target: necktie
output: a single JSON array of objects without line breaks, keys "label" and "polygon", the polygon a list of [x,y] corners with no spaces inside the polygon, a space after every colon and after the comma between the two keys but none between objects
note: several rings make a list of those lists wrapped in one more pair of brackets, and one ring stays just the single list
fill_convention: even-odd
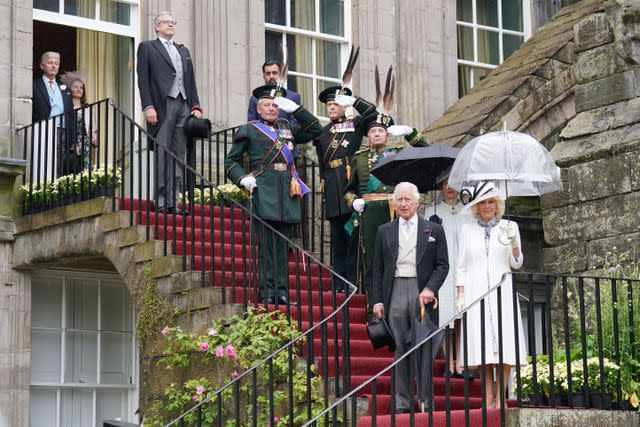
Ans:
[{"label": "necktie", "polygon": [[409,221],[405,221],[403,224],[403,228],[404,232],[406,238],[410,238],[411,227],[411,223]]},{"label": "necktie", "polygon": [[50,90],[51,94],[53,95],[55,92],[54,84],[54,80],[49,80]]}]

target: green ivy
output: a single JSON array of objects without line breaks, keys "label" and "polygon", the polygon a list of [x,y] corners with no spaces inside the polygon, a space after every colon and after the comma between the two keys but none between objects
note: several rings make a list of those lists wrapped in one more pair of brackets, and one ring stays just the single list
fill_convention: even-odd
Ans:
[{"label": "green ivy", "polygon": [[145,349],[158,335],[158,331],[167,321],[169,317],[169,306],[167,302],[160,294],[157,288],[156,282],[151,276],[151,263],[148,262],[143,265],[143,280],[141,284],[132,291],[132,296],[137,312],[137,316],[136,333],[141,349]]}]

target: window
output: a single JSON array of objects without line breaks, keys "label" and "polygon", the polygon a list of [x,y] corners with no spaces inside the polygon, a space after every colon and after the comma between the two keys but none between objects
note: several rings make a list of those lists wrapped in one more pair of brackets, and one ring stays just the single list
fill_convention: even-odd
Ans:
[{"label": "window", "polygon": [[529,0],[457,0],[457,41],[458,51],[457,55],[459,96],[462,97],[495,68],[519,48],[530,34]]},{"label": "window", "polygon": [[47,22],[58,23],[75,27],[100,31],[131,37],[137,37],[136,31],[138,24],[138,8],[139,0],[33,0],[34,19]]},{"label": "window", "polygon": [[30,425],[35,426],[101,426],[105,419],[132,420],[136,406],[136,351],[134,331],[134,315],[128,290],[120,280],[85,274],[62,275],[52,273],[35,276],[32,281],[31,376],[30,401]]},{"label": "window", "polygon": [[282,62],[282,47],[286,49],[289,66],[288,88],[300,93],[303,103],[316,115],[324,115],[324,105],[317,101],[318,94],[327,87],[340,83],[343,57],[348,54],[350,28],[347,15],[350,7],[350,0],[265,0],[265,46],[266,60],[273,59]]}]

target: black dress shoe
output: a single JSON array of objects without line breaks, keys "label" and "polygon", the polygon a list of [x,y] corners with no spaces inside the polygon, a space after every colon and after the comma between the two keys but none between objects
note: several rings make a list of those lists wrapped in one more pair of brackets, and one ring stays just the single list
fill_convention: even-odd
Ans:
[{"label": "black dress shoe", "polygon": [[281,305],[286,305],[288,301],[289,303],[289,305],[293,306],[297,305],[295,301],[291,301],[285,296],[279,296],[277,302]]},{"label": "black dress shoe", "polygon": [[175,208],[168,206],[169,207],[161,206],[157,208],[157,212],[159,213],[166,214],[170,214],[174,213]]},{"label": "black dress shoe", "polygon": [[443,377],[446,378],[455,378],[455,374],[452,374],[452,372],[448,370],[445,370],[443,374]]},{"label": "black dress shoe", "polygon": [[263,298],[262,301],[265,305],[269,305],[274,304],[274,298],[272,297],[266,297],[268,298]]},{"label": "black dress shoe", "polygon": [[190,212],[188,210],[184,209],[185,210],[179,208],[175,210],[175,214],[177,215],[184,216],[189,216],[190,214]]},{"label": "black dress shoe", "polygon": [[398,408],[400,409],[396,409],[396,414],[406,414],[410,412],[410,409],[408,408]]}]

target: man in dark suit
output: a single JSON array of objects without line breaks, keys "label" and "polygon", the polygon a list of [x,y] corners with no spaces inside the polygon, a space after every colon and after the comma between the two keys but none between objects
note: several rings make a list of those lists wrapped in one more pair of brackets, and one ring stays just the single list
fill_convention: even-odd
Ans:
[{"label": "man in dark suit", "polygon": [[[274,60],[270,60],[265,62],[262,66],[263,77],[265,85],[275,85],[280,74],[280,64]],[[247,121],[260,120],[257,110],[258,99],[252,94],[250,98],[247,114]],[[287,112],[280,108],[279,113],[279,118],[288,120],[292,125],[297,124],[297,120],[294,114]],[[297,104],[302,105],[300,94],[290,89],[286,89],[286,98],[291,100]]]},{"label": "man in dark suit", "polygon": [[[437,325],[437,318],[429,307],[447,275],[449,269],[447,247],[444,231],[441,225],[429,221],[417,213],[419,198],[418,188],[413,184],[404,182],[395,186],[394,197],[395,209],[399,218],[379,227],[376,238],[372,288],[373,314],[378,318],[386,316],[396,343],[395,360],[404,355],[408,350],[405,337],[412,318],[416,316],[421,307],[426,307],[431,318]],[[397,412],[402,413],[408,412],[413,399],[408,392],[410,379],[408,373],[409,357],[397,365],[395,384]]]},{"label": "man in dark suit", "polygon": [[32,104],[32,119],[34,123],[45,119],[54,118],[50,125],[52,142],[40,141],[40,149],[44,150],[43,144],[50,143],[49,152],[53,153],[53,147],[56,147],[56,153],[55,169],[58,177],[72,172],[71,155],[71,144],[67,144],[71,138],[67,138],[67,127],[73,124],[72,116],[73,104],[70,88],[60,84],[57,79],[60,65],[60,54],[56,52],[45,52],[41,57],[40,65],[43,75],[33,81]]},{"label": "man in dark suit", "polygon": [[178,159],[185,160],[187,140],[183,127],[190,113],[197,118],[202,118],[202,110],[200,106],[194,73],[194,66],[187,48],[172,41],[177,23],[170,12],[162,12],[153,20],[157,39],[140,43],[137,53],[137,67],[138,83],[142,105],[149,133],[156,138],[161,147],[156,147],[154,151],[155,171],[155,183],[154,198],[158,211],[171,213],[175,211],[182,183],[182,165],[175,162],[172,156],[166,154],[171,151]]}]

